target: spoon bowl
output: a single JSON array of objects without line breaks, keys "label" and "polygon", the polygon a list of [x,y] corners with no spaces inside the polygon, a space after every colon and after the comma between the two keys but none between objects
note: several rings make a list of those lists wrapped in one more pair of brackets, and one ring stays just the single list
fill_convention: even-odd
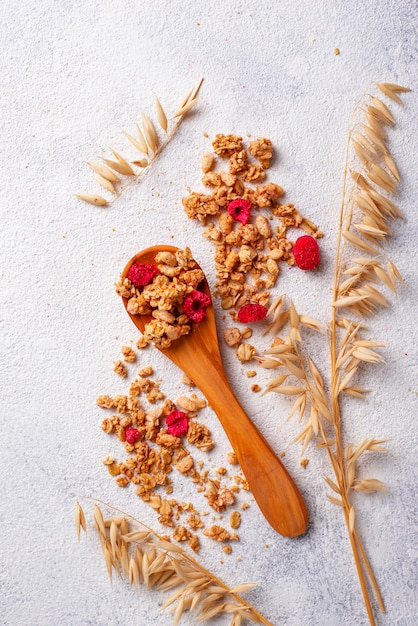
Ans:
[{"label": "spoon bowl", "polygon": [[[206,315],[201,322],[193,324],[190,333],[173,342],[168,348],[158,348],[162,353],[179,367],[199,388],[218,417],[232,446],[253,495],[262,513],[271,526],[281,535],[291,537],[299,536],[306,531],[308,523],[308,515],[305,503],[295,483],[283,464],[240,405],[231,388],[223,367],[218,340],[213,306],[207,306]],[[135,255],[124,268],[122,276],[126,277],[132,264],[137,263],[155,263],[155,256],[160,252],[176,252],[178,248],[166,245],[149,247]],[[142,334],[146,323],[152,319],[151,315],[134,315],[126,311]],[[199,286],[200,290],[210,296],[210,291],[206,279]],[[126,310],[129,299],[122,298]]]}]

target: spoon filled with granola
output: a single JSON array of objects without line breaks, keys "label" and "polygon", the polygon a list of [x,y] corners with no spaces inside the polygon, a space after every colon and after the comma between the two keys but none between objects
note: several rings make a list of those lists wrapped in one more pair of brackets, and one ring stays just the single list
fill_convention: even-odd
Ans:
[{"label": "spoon filled with granola", "polygon": [[189,249],[181,250],[175,247],[159,245],[146,249],[134,256],[126,266],[117,285],[117,290],[131,319],[142,334],[137,346],[144,347],[150,342],[179,367],[199,388],[218,417],[234,450],[252,493],[262,513],[273,528],[282,535],[292,537],[305,533],[308,523],[308,515],[304,501],[296,485],[285,467],[242,408],[232,391],[223,367],[218,341],[215,319],[209,288],[203,272],[193,257]]}]

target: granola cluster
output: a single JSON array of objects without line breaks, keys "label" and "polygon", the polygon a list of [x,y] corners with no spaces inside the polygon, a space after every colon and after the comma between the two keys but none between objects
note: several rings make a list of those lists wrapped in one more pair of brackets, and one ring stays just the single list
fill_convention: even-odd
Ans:
[{"label": "granola cluster", "polygon": [[[224,513],[229,514],[229,526],[232,531],[238,528],[241,518],[237,508],[236,494],[242,490],[248,491],[248,484],[238,468],[230,478],[225,467],[220,467],[212,478],[204,468],[204,462],[194,458],[198,450],[204,454],[212,450],[214,444],[209,429],[198,419],[198,415],[207,405],[206,400],[190,391],[187,395],[181,395],[174,401],[167,398],[161,390],[160,383],[153,379],[153,368],[149,366],[140,368],[131,381],[126,395],[101,395],[95,400],[98,406],[110,413],[102,422],[102,430],[106,433],[117,437],[123,445],[127,456],[122,462],[109,455],[103,462],[120,487],[135,486],[136,494],[157,512],[159,523],[171,529],[173,540],[188,543],[195,552],[200,549],[199,532],[219,542],[238,541],[238,535],[219,526],[207,527],[202,518],[209,512],[199,513],[190,502],[180,502],[174,497],[173,470],[191,480],[197,492],[202,493],[207,504],[218,517]],[[136,362],[136,354],[132,348],[123,345],[121,349],[124,364]],[[173,423],[177,424],[181,417],[182,427],[177,436],[173,435]],[[238,465],[235,453],[230,453],[227,460],[230,465]],[[126,364],[124,376],[129,376]],[[191,381],[184,381],[191,388]]]},{"label": "granola cluster", "polygon": [[[193,258],[189,248],[173,252],[166,251],[158,253],[155,257],[155,265],[132,264],[127,276],[122,276],[116,284],[116,292],[122,297],[127,299],[127,309],[130,314],[148,316],[149,320],[145,323],[143,335],[138,341],[137,348],[143,348],[152,343],[162,348],[168,348],[172,342],[189,333],[191,328],[191,322],[199,322],[204,317],[206,308],[210,303],[210,298],[198,289],[204,278],[203,272]],[[126,366],[120,361],[115,364],[115,371],[121,376],[126,376]]]},{"label": "granola cluster", "polygon": [[[268,306],[270,291],[275,284],[280,271],[280,262],[294,265],[295,261],[292,251],[294,243],[287,235],[290,228],[299,228],[316,238],[322,236],[315,224],[300,214],[293,204],[279,202],[285,192],[281,186],[272,182],[264,182],[273,155],[272,141],[263,137],[249,142],[248,150],[240,136],[217,134],[212,142],[213,152],[204,155],[202,163],[203,176],[202,181],[203,185],[210,188],[210,193],[192,192],[182,200],[185,211],[189,218],[199,220],[206,228],[204,235],[215,244],[215,259],[217,278],[215,293],[221,298],[221,305],[224,310],[229,310],[232,318],[236,320],[239,309],[249,303]],[[216,164],[227,159],[227,168],[215,172]]]}]

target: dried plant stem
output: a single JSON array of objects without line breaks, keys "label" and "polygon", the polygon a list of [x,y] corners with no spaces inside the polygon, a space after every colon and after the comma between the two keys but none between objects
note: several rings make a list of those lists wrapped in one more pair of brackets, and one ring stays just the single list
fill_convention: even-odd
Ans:
[{"label": "dried plant stem", "polygon": [[[232,615],[231,626],[242,623],[244,619],[268,626],[273,625],[251,605],[243,600],[239,594],[252,588],[255,583],[244,583],[231,589],[220,579],[200,564],[179,546],[170,543],[141,521],[114,506],[95,498],[85,498],[94,502],[94,515],[95,527],[98,533],[110,579],[114,568],[120,576],[127,576],[131,584],[139,588],[141,579],[146,588],[154,586],[158,589],[179,589],[164,603],[163,608],[172,606],[174,625],[178,624],[184,611],[194,611],[198,622],[207,621],[220,613]],[[82,528],[86,532],[85,516],[81,506],[77,501],[75,517],[77,536]],[[116,512],[119,516],[105,519],[99,504]],[[131,530],[129,524],[133,522],[136,530]]]},{"label": "dried plant stem", "polygon": [[[112,199],[105,198],[97,194],[85,193],[75,194],[79,199],[89,204],[105,207],[113,203],[121,194],[125,190],[139,178],[145,174],[170,141],[189,112],[198,102],[197,96],[203,82],[203,77],[182,101],[180,106],[172,117],[175,121],[169,130],[168,125],[168,120],[164,110],[158,98],[156,100],[157,117],[159,124],[164,132],[164,140],[160,142],[156,131],[148,115],[142,114],[142,128],[137,124],[137,138],[126,132],[121,132],[142,155],[141,159],[132,161],[132,165],[141,168],[135,171],[129,162],[115,151],[112,152],[116,160],[103,159],[105,165],[89,162],[89,166],[95,173],[95,179],[102,187],[112,194]],[[121,180],[118,175],[126,176],[129,180],[122,185]]]},{"label": "dried plant stem", "polygon": [[[360,479],[356,477],[358,461],[365,451],[385,451],[381,445],[385,440],[367,439],[356,445],[344,443],[342,428],[341,399],[343,393],[363,399],[368,390],[351,385],[361,363],[380,363],[384,358],[374,349],[385,344],[362,336],[366,328],[363,319],[374,315],[381,306],[388,306],[388,301],[378,288],[381,284],[396,293],[396,282],[403,280],[393,263],[384,257],[382,247],[386,237],[390,236],[389,220],[402,215],[390,196],[395,193],[400,176],[386,142],[385,127],[394,127],[395,119],[387,106],[379,98],[365,94],[357,102],[351,119],[345,158],[342,197],[336,246],[333,286],[332,310],[329,323],[329,343],[330,365],[328,394],[317,368],[301,348],[302,339],[299,330],[304,316],[298,314],[292,304],[284,318],[283,296],[272,309],[284,319],[282,326],[289,323],[290,331],[284,341],[280,339],[260,359],[261,365],[268,368],[284,367],[289,373],[276,377],[268,386],[266,390],[297,397],[290,415],[298,411],[301,419],[306,411],[310,411],[308,420],[296,440],[303,444],[303,451],[314,436],[319,446],[327,449],[335,479],[325,478],[328,485],[337,496],[328,496],[329,500],[342,508],[365,606],[371,626],[376,624],[369,586],[382,612],[386,610],[378,585],[357,529],[355,509],[351,496],[352,489],[366,493],[385,490],[383,483],[375,478]],[[408,91],[405,87],[386,83],[375,85],[386,95],[396,102],[402,102],[398,94]],[[350,170],[352,154],[361,162],[359,172]],[[358,119],[363,113],[368,125],[359,125]],[[289,375],[297,377],[297,386],[288,382]],[[352,256],[353,250],[363,256]],[[279,329],[272,320],[271,328]]]}]

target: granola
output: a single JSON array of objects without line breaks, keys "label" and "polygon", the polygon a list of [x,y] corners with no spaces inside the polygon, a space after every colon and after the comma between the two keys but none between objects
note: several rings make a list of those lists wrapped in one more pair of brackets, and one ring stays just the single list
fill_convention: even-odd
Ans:
[{"label": "granola", "polygon": [[[187,542],[191,549],[197,552],[200,548],[199,533],[222,543],[238,539],[238,535],[229,532],[219,525],[207,528],[203,520],[208,511],[199,513],[190,502],[179,502],[173,495],[175,487],[172,476],[176,472],[194,485],[197,493],[201,493],[208,505],[221,519],[224,514],[229,516],[229,524],[232,529],[238,528],[241,517],[238,511],[237,493],[249,489],[243,476],[229,476],[227,468],[221,465],[215,471],[212,479],[208,470],[204,468],[204,461],[195,459],[193,451],[204,454],[210,451],[214,445],[209,429],[198,420],[198,415],[207,405],[206,400],[193,393],[180,395],[175,402],[165,397],[160,388],[160,383],[150,378],[153,373],[152,366],[145,366],[138,370],[129,386],[128,395],[98,395],[96,402],[99,407],[113,413],[102,419],[103,432],[117,437],[123,446],[127,456],[122,462],[109,454],[102,462],[117,485],[123,489],[133,484],[136,494],[155,511],[161,524],[170,530],[172,539],[181,542]],[[181,410],[187,417],[186,425],[187,431],[176,436],[169,432],[169,417]],[[235,453],[229,452],[226,459],[229,464],[238,465]]]},{"label": "granola", "polygon": [[[127,309],[130,314],[147,316],[142,337],[137,341],[137,347],[141,349],[152,343],[162,348],[168,348],[172,342],[189,333],[191,329],[191,323],[201,321],[205,314],[206,308],[211,303],[210,297],[199,290],[199,285],[204,281],[204,274],[194,259],[188,247],[174,253],[166,251],[158,253],[155,257],[155,264],[133,264],[129,270],[128,275],[120,278],[116,285],[116,292],[127,300]],[[124,346],[125,360],[134,360],[135,354]],[[124,376],[124,365],[120,360],[117,365],[119,375]]]},{"label": "granola", "polygon": [[[229,311],[233,320],[237,320],[237,311],[244,305],[250,302],[268,306],[271,290],[275,285],[280,273],[280,262],[294,265],[293,248],[294,243],[288,236],[288,230],[292,228],[302,229],[316,238],[323,236],[314,223],[301,215],[293,204],[278,202],[285,192],[281,186],[271,181],[249,187],[249,183],[263,182],[273,157],[273,146],[271,140],[261,137],[250,142],[247,149],[241,136],[217,134],[211,144],[217,159],[210,159],[210,154],[205,154],[202,168],[204,172],[202,180],[203,186],[211,188],[212,194],[204,194],[194,191],[182,200],[185,213],[192,219],[196,219],[207,227],[203,234],[216,246],[214,254],[217,278],[214,292],[221,300],[222,309]],[[252,215],[229,212],[229,205],[239,200],[250,202]],[[224,340],[235,348],[239,342],[235,331],[226,330]],[[227,159],[227,170],[215,171],[215,163]]]}]

